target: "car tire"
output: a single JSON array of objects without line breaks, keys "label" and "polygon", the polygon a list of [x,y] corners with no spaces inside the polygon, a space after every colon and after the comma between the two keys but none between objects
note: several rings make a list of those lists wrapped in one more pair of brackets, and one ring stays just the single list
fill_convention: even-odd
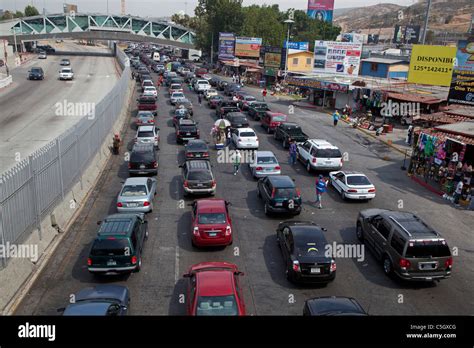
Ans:
[{"label": "car tire", "polygon": [[268,208],[268,204],[266,202],[264,205],[264,211],[265,215],[269,216],[271,214]]},{"label": "car tire", "polygon": [[308,173],[311,173],[311,165],[309,161],[307,161],[306,164],[306,169]]},{"label": "car tire", "polygon": [[346,202],[347,198],[344,191],[341,189],[341,194],[340,192],[341,198],[344,202],[345,200]]},{"label": "car tire", "polygon": [[261,199],[262,197],[262,196],[259,189],[257,187],[257,197]]},{"label": "car tire", "polygon": [[363,232],[361,224],[358,222],[356,226],[356,235],[359,241],[363,242],[364,240]]},{"label": "car tire", "polygon": [[387,255],[385,255],[383,259],[383,267],[384,273],[388,276],[390,276],[393,272],[393,266],[391,261]]},{"label": "car tire", "polygon": [[142,263],[141,256],[138,262],[137,266],[134,270],[134,273],[139,273],[141,269],[141,261]]},{"label": "car tire", "polygon": [[276,141],[277,139],[277,134],[276,130],[273,134],[273,137]]}]

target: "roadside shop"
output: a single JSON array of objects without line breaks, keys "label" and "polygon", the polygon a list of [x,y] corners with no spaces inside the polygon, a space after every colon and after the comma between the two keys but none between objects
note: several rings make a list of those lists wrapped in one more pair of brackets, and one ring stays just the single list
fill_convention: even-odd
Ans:
[{"label": "roadside shop", "polygon": [[473,181],[471,180],[474,161],[474,121],[467,121],[456,123],[443,125],[427,129],[416,128],[414,135],[414,144],[408,173],[414,180],[435,192],[448,198],[452,196],[459,182],[462,180],[463,184],[461,199],[461,204],[467,204],[470,197]]}]

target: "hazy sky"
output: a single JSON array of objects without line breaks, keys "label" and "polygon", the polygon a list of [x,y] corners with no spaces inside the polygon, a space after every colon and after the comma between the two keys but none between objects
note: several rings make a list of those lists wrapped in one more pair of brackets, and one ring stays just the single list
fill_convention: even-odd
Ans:
[{"label": "hazy sky", "polygon": [[[78,5],[78,12],[97,12],[106,13],[108,4],[110,13],[116,14],[120,14],[120,0],[0,0],[0,9],[15,9],[23,11],[24,7],[28,4],[33,4],[41,13],[44,6],[49,13],[58,13],[62,12],[62,4],[66,2]],[[126,0],[126,12],[134,15],[156,17],[169,16],[180,11],[185,11],[187,8],[187,14],[193,14],[194,8],[199,0]],[[357,7],[390,2],[402,5],[409,5],[415,2],[412,0],[335,0],[335,8]],[[284,10],[291,7],[299,9],[306,9],[307,4],[307,0],[244,0],[244,5],[257,4],[279,4],[281,9]]]}]

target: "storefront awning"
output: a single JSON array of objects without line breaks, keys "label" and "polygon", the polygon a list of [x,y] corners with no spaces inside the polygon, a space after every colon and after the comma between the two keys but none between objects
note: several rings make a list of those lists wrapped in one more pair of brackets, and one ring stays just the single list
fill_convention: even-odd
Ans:
[{"label": "storefront awning", "polygon": [[442,100],[437,98],[420,96],[398,93],[388,92],[387,97],[389,98],[407,102],[419,103],[424,104],[434,104],[441,103]]}]

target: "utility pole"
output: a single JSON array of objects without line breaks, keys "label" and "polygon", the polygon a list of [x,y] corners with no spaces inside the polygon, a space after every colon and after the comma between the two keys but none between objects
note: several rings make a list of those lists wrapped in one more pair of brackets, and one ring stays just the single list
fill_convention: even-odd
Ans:
[{"label": "utility pole", "polygon": [[291,24],[294,23],[294,20],[290,19],[288,19],[284,21],[288,26],[287,37],[286,44],[286,48],[285,71],[285,80],[286,80],[288,72],[288,56],[289,48],[290,36],[290,32]]},{"label": "utility pole", "polygon": [[424,25],[423,36],[422,44],[425,44],[427,34],[429,18],[430,11],[431,5],[431,0],[428,0],[427,8],[426,12]]},{"label": "utility pole", "polygon": [[213,66],[213,59],[214,51],[213,47],[214,41],[214,31],[212,31],[211,42],[211,60],[210,58],[211,66],[211,70]]}]

